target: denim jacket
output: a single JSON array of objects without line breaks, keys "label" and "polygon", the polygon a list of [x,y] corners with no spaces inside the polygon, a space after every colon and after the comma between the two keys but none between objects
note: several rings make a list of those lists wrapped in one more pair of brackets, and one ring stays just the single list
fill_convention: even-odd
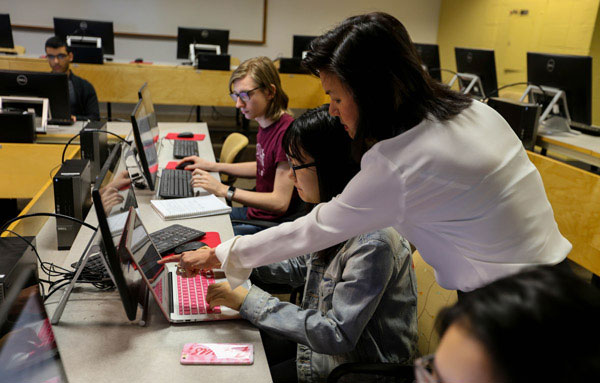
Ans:
[{"label": "denim jacket", "polygon": [[293,280],[305,275],[306,283],[301,308],[291,303],[283,302],[255,286],[251,288],[240,310],[241,316],[262,329],[285,337],[298,343],[297,362],[298,379],[302,382],[325,381],[329,373],[338,365],[350,362],[380,362],[411,363],[416,352],[417,332],[417,286],[408,242],[400,237],[394,229],[389,228],[351,238],[327,264],[315,253],[268,266],[270,273],[261,270],[261,278],[267,283],[265,276],[270,274],[277,282],[282,280],[276,276],[284,273],[287,280]]}]

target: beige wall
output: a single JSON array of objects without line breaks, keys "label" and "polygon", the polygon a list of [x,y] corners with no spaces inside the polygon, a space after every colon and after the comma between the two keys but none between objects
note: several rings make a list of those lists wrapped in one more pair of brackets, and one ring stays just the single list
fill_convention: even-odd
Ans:
[{"label": "beige wall", "polygon": [[[325,31],[348,16],[375,10],[385,11],[394,15],[404,22],[415,41],[434,43],[436,40],[441,0],[372,0],[368,2],[361,0],[336,1],[332,0],[268,0],[268,8],[266,45],[247,45],[231,44],[230,54],[243,60],[260,54],[273,58],[291,56],[293,34],[317,35]],[[117,38],[115,42],[115,58],[127,60],[140,57],[148,61],[161,62],[175,62],[176,41],[123,38]],[[14,31],[15,44],[25,46],[28,54],[38,55],[43,54],[44,40],[52,35],[50,33]],[[47,1],[33,0],[26,3],[31,12],[39,12],[49,19],[46,25],[50,25],[54,14],[48,10]],[[8,4],[2,6],[2,12],[21,11],[20,0],[8,0]],[[219,23],[212,24],[227,29],[233,18],[225,18]],[[176,4],[176,1],[156,0],[152,3]],[[166,13],[160,17],[167,19],[173,18],[173,14]],[[140,0],[130,7],[139,7],[144,0]],[[178,20],[168,20],[176,26]],[[238,11],[233,8],[232,13]]]}]

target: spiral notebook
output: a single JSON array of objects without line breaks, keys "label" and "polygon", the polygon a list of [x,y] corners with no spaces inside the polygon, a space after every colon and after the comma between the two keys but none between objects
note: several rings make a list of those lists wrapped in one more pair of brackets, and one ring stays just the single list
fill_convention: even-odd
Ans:
[{"label": "spiral notebook", "polygon": [[211,194],[203,196],[186,198],[162,200],[151,200],[151,205],[163,220],[169,220],[191,218],[223,214],[227,214],[231,212],[231,208],[215,196]]}]

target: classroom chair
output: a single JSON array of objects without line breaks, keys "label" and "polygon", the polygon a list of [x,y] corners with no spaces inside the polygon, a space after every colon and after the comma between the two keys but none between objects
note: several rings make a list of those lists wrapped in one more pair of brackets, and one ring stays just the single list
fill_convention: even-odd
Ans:
[{"label": "classroom chair", "polygon": [[[243,153],[244,149],[248,146],[249,141],[247,137],[240,133],[234,132],[229,135],[225,140],[222,147],[219,162],[222,163],[232,163],[237,162]],[[222,184],[231,185],[235,182],[236,178],[237,177],[222,173],[220,174]]]}]

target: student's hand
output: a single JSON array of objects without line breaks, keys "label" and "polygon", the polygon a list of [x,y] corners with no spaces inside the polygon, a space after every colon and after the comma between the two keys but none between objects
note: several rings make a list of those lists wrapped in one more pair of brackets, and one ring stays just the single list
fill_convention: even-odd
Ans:
[{"label": "student's hand", "polygon": [[117,188],[110,186],[106,186],[100,193],[101,201],[106,214],[109,215],[113,207],[122,203],[124,199]]},{"label": "student's hand", "polygon": [[219,197],[225,197],[228,190],[228,186],[223,184],[212,176],[211,174],[203,170],[197,169],[193,171],[191,183],[193,187],[200,187],[212,194]]},{"label": "student's hand", "polygon": [[131,181],[129,177],[129,172],[126,170],[122,170],[107,186],[113,187],[118,190],[120,190],[130,185]]},{"label": "student's hand", "polygon": [[211,307],[219,306],[223,305],[235,310],[239,311],[245,299],[248,294],[248,290],[241,286],[238,287],[234,290],[231,289],[228,282],[220,282],[222,283],[213,284],[208,286],[207,301]]},{"label": "student's hand", "polygon": [[76,122],[76,116],[72,115],[70,117],[73,122]]},{"label": "student's hand", "polygon": [[193,277],[198,274],[200,270],[207,269],[220,268],[221,264],[219,260],[216,256],[215,250],[207,247],[203,247],[194,251],[185,252],[181,254],[176,254],[172,256],[163,258],[157,262],[160,264],[164,264],[168,262],[178,262],[178,273],[185,277]]},{"label": "student's hand", "polygon": [[211,172],[215,172],[219,170],[217,170],[217,164],[214,162],[205,160],[197,156],[189,156],[182,159],[178,164],[187,161],[191,161],[195,163],[185,166],[185,170],[189,170],[200,169]]}]

